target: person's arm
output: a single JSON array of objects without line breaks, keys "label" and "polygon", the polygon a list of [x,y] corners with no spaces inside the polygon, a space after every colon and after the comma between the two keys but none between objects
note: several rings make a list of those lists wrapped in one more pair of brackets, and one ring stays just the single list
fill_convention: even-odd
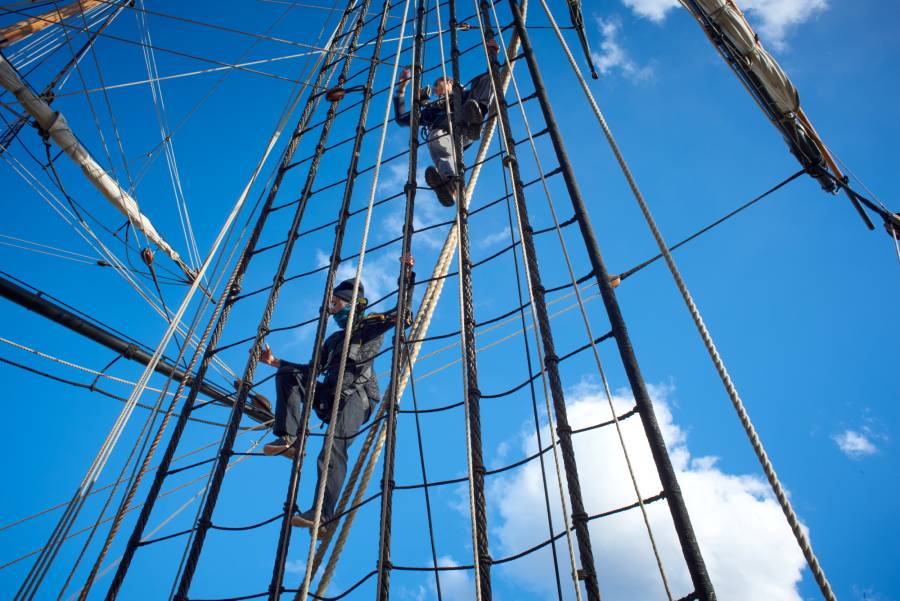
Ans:
[{"label": "person's arm", "polygon": [[410,76],[410,69],[404,68],[399,77],[398,84],[398,89],[393,98],[395,121],[402,126],[409,127],[411,122],[410,117],[410,113],[406,108],[405,98]]},{"label": "person's arm", "polygon": [[264,346],[259,358],[259,362],[266,364],[275,368],[287,367],[302,368],[309,368],[308,364],[304,364],[296,363],[282,359],[277,358],[267,343]]},{"label": "person's arm", "polygon": [[259,358],[259,362],[266,364],[273,367],[277,368],[281,367],[283,362],[275,356],[273,352],[267,343],[265,343],[263,349],[260,354]]}]

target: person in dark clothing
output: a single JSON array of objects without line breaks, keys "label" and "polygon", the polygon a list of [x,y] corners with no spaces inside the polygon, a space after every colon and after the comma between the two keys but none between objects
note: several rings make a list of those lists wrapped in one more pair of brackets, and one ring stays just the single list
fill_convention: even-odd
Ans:
[{"label": "person in dark clothing", "polygon": [[[452,99],[446,98],[453,89],[455,83],[452,78],[439,77],[432,87],[437,99],[420,106],[419,122],[434,164],[425,170],[425,180],[435,192],[440,202],[445,206],[453,206],[455,199],[456,164],[453,155],[453,141],[449,133],[450,123],[447,107],[449,99],[452,112]],[[461,136],[464,149],[480,138],[484,117],[487,113],[493,100],[493,89],[490,72],[486,72],[473,79],[467,87],[461,90],[461,115],[453,115],[453,131]],[[405,68],[400,76],[398,90],[394,97],[395,120],[400,126],[410,127],[410,114],[406,107],[405,97],[410,77],[410,68]],[[492,38],[487,44],[492,59],[496,58],[499,46]]]},{"label": "person in dark clothing", "polygon": [[[410,311],[401,320],[396,308],[384,313],[364,313],[367,304],[362,283],[358,285],[357,306],[344,373],[341,383],[337,381],[352,296],[354,280],[348,279],[334,288],[328,310],[340,329],[326,338],[321,347],[318,373],[325,377],[315,387],[313,409],[322,422],[330,421],[336,389],[340,389],[340,402],[335,422],[328,426],[334,429],[333,445],[326,477],[322,517],[323,524],[332,517],[346,474],[349,448],[360,428],[368,419],[382,397],[374,371],[374,359],[381,348],[386,332],[401,322],[404,328],[411,325]],[[293,458],[297,448],[297,437],[300,431],[303,405],[308,400],[307,387],[311,365],[294,363],[277,358],[266,344],[259,361],[276,368],[276,406],[273,432],[278,438],[264,446],[264,454]],[[415,261],[411,255],[404,255],[400,261],[409,266],[406,308],[410,307],[415,274],[411,271]],[[292,524],[299,527],[312,527],[314,509],[293,515]],[[317,492],[325,470],[325,448],[324,443],[317,462],[318,471]]]}]

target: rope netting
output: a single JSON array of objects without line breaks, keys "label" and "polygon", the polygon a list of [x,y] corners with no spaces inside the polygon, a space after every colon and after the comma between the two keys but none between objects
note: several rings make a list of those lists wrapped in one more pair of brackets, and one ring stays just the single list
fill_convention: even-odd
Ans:
[{"label": "rope netting", "polygon": [[[552,564],[554,598],[600,599],[605,570],[593,551],[600,521],[638,513],[662,599],[716,599],[671,461],[617,303],[614,288],[663,257],[672,266],[670,252],[721,225],[801,176],[801,170],[676,244],[618,274],[608,273],[527,33],[527,2],[457,4],[454,0],[350,0],[326,42],[312,46],[318,57],[293,104],[303,107],[281,155],[231,273],[218,275],[225,284],[191,356],[185,341],[178,358],[188,375],[169,393],[170,376],[153,404],[96,387],[99,378],[121,385],[135,384],[4,338],[0,342],[59,366],[95,376],[90,386],[1,357],[1,362],[140,407],[150,413],[119,476],[110,485],[88,488],[79,502],[104,492],[106,501],[92,525],[72,531],[77,513],[67,509],[48,544],[0,567],[39,555],[19,598],[34,598],[62,543],[84,533],[88,536],[59,596],[71,585],[80,600],[103,586],[107,601],[122,596],[136,558],[160,546],[170,550],[169,565],[154,567],[157,577],[171,582],[170,596],[176,600],[305,599],[390,598],[393,575],[421,579],[442,599],[442,574],[471,572],[471,595],[478,600],[493,599],[492,569],[540,554]],[[430,275],[414,279],[407,261],[367,291],[378,290],[365,309],[384,311],[395,298],[397,327],[371,361],[380,361],[373,377],[387,382],[383,398],[371,417],[353,434],[314,430],[311,401],[304,404],[280,508],[273,499],[281,491],[268,479],[268,507],[242,502],[249,481],[258,487],[274,468],[259,468],[258,477],[243,472],[237,488],[225,479],[237,463],[286,462],[262,457],[257,441],[245,451],[234,450],[239,436],[269,428],[272,414],[253,413],[257,424],[245,425],[253,397],[277,376],[255,373],[268,341],[290,336],[312,346],[312,361],[302,380],[307,399],[315,398],[329,318],[326,308],[340,277],[353,280],[348,320],[341,347],[337,382],[343,382],[355,326],[367,318],[356,313],[367,268],[383,270],[381,258],[414,253],[435,259]],[[493,541],[491,493],[506,476],[533,469],[541,482],[534,543],[514,550]],[[258,531],[274,550],[268,584],[251,570],[260,587],[235,596],[210,577],[209,547]],[[425,107],[461,115],[463,72],[484,72],[492,92],[474,140],[451,117],[441,133],[421,142],[418,121]],[[582,489],[602,473],[597,458],[577,455],[584,442],[600,435],[614,439],[628,470],[628,482],[607,483],[627,489],[627,502],[597,508]],[[442,142],[451,147],[455,209],[438,212],[429,186],[420,185],[419,146]],[[585,373],[599,378],[610,414],[592,423],[572,423],[569,390]],[[332,515],[323,510],[326,480],[336,446],[358,440],[359,450]],[[201,401],[197,398],[214,362],[243,356],[250,349],[233,391]],[[409,138],[399,142],[388,133],[403,62],[408,60],[412,87]],[[187,505],[150,529],[159,499],[204,481],[189,502],[198,504],[195,516],[165,528]],[[512,459],[493,451],[514,420],[526,424],[535,444]],[[179,455],[179,447],[196,439],[188,427],[196,422],[217,428],[218,440]],[[305,459],[310,437],[322,439],[321,484],[314,488]],[[453,91],[432,102],[418,93],[430,75],[454,80]],[[627,407],[614,403],[610,370],[601,356],[615,357],[615,377],[626,379],[631,398]],[[435,515],[436,499],[455,496],[464,522],[449,525]],[[313,498],[308,542],[292,524],[301,498]],[[646,453],[657,477],[649,487],[634,474],[632,453]],[[87,574],[77,568],[102,526],[110,524]],[[420,543],[419,563],[393,560],[411,536]],[[658,537],[677,541],[681,561],[662,558]],[[340,386],[335,389],[328,422],[334,425],[343,409]],[[201,262],[184,206],[187,242],[194,265]],[[176,193],[183,200],[173,152],[166,149]],[[1,527],[7,529],[67,506],[60,504]],[[132,513],[138,513],[125,544],[116,537]],[[624,434],[626,426],[645,435],[638,451]],[[471,561],[448,562],[447,549],[471,553]],[[228,412],[223,422],[206,418],[227,400]],[[298,321],[297,310],[275,312],[287,303],[299,304],[306,316]],[[442,295],[445,283],[455,279],[457,295]],[[320,173],[335,177],[335,164],[347,173],[323,184]],[[166,51],[153,45],[146,30],[142,49]],[[164,138],[173,130],[159,112]],[[499,221],[503,235],[486,242]],[[139,491],[147,491],[144,503],[133,503]],[[92,14],[95,25],[110,12]],[[298,302],[311,289],[314,301]],[[340,586],[332,583],[341,564]],[[168,432],[160,460],[155,456]],[[383,471],[372,486],[379,461]],[[99,584],[114,569],[110,584]]]}]

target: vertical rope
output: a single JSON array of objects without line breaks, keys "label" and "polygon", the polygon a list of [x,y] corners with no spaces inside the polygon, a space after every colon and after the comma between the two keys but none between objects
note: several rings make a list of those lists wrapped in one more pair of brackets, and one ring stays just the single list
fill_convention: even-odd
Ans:
[{"label": "vertical rope", "polygon": [[[533,363],[525,313],[525,306],[518,255],[513,251],[518,300],[521,308],[519,312],[524,344],[526,371],[531,376]],[[548,404],[547,413],[550,424],[550,437],[553,444],[557,478],[559,485],[560,503],[564,516],[564,525],[570,556],[571,565],[574,569],[575,561],[572,546],[568,515],[563,492],[555,438],[553,432],[551,411]],[[538,453],[547,520],[549,537],[554,537],[554,531],[544,455],[543,453]],[[529,378],[529,387],[537,447],[539,451],[544,448],[534,380]],[[516,244],[515,226],[513,222],[512,207],[506,172],[502,170],[511,245]],[[558,600],[562,601],[562,588],[558,555],[555,542],[550,547],[553,561]],[[538,363],[545,389],[545,399],[549,399],[546,388],[546,376],[542,367],[543,361],[538,347]],[[577,578],[573,578],[573,584],[579,601],[581,593]],[[538,334],[535,329],[536,339]]]},{"label": "vertical rope", "polygon": [[[715,600],[715,593],[703,560],[683,497],[642,376],[613,290],[608,280],[608,274],[565,148],[559,133],[559,129],[526,33],[523,47],[541,107],[573,206],[587,251],[590,258],[623,363],[660,478],[686,563],[697,595],[704,600]],[[561,44],[566,44],[548,6],[541,1]],[[519,19],[515,0],[509,0],[517,31],[525,30]],[[591,95],[587,83],[576,68],[576,72],[586,93]],[[574,57],[564,45],[571,66],[577,67]]]},{"label": "vertical rope", "polygon": [[[475,324],[468,225],[468,205],[462,200],[465,193],[464,178],[465,168],[461,135],[454,127],[454,116],[461,114],[461,94],[458,37],[455,0],[448,0],[449,24],[451,43],[451,64],[454,84],[448,90],[442,37],[440,46],[445,90],[444,99],[457,174],[451,184],[456,187],[457,211],[456,217],[457,239],[457,260],[459,267],[458,285],[459,289],[461,346],[464,371],[464,406],[465,410],[470,509],[472,517],[473,541],[473,559],[475,578],[476,599],[487,601],[492,599],[491,575],[490,570],[492,562],[489,550],[484,482],[485,471],[481,438],[480,401],[481,392],[478,386],[477,357],[475,342]],[[438,4],[438,30],[442,29]]]},{"label": "vertical rope", "polygon": [[[529,221],[522,182],[508,115],[508,107],[504,96],[495,93],[495,102],[500,119],[501,138],[504,140],[507,154],[505,161],[511,179],[524,261],[526,265],[526,278],[532,299],[532,303],[543,346],[543,364],[548,377],[559,439],[572,509],[572,518],[578,545],[582,568],[577,578],[584,580],[588,599],[592,601],[599,601],[600,595],[587,520],[588,516],[584,508],[579,478],[562,385],[558,370],[558,362],[539,268],[533,240],[533,231]],[[496,56],[490,58],[486,43],[494,37],[487,0],[476,1],[480,16],[479,23],[485,54],[491,62],[492,82],[497,90],[499,64]],[[519,31],[524,48],[525,37],[523,31]]]},{"label": "vertical rope", "polygon": [[[615,409],[609,383],[605,373],[580,289],[577,284],[577,280],[565,240],[559,222],[537,149],[515,78],[513,77],[512,83],[537,168],[550,212],[554,223],[566,266],[580,312],[590,346],[602,383],[607,401],[635,494],[642,516],[665,592],[669,601],[673,599],[666,573],[646,509],[633,467],[630,454],[626,445],[617,413]],[[496,20],[498,20],[494,1],[490,2]]]},{"label": "vertical rope", "polygon": [[[211,336],[197,374],[185,401],[149,491],[107,594],[106,601],[113,601],[117,596],[138,546],[186,425],[209,366],[215,354],[215,349],[233,306],[231,299],[237,295],[255,248],[288,165],[302,138],[303,134],[322,95],[317,94],[310,94],[291,138],[282,156],[281,166],[268,195],[257,222],[225,289],[227,293],[223,294],[210,320],[216,324]],[[343,29],[356,3],[350,3],[343,13],[332,35],[319,59],[321,67],[312,89],[319,91],[328,74],[328,58],[333,51],[335,34]],[[174,408],[174,404],[169,407],[157,433],[154,446],[159,442]],[[146,470],[149,464],[149,456],[142,467],[142,471]],[[137,487],[127,493],[133,497]],[[221,312],[216,322],[216,312]]]},{"label": "vertical rope", "polygon": [[[338,221],[323,297],[314,345],[313,358],[307,384],[307,400],[304,404],[301,419],[303,426],[298,434],[298,451],[293,458],[284,507],[285,511],[281,526],[269,591],[270,599],[274,601],[280,597],[292,530],[291,519],[297,496],[308,435],[307,426],[316,389],[321,350],[328,318],[327,307],[332,291],[338,265],[355,182],[358,173],[357,168],[365,131],[370,102],[373,94],[372,88],[385,31],[390,4],[389,0],[385,0],[380,15],[379,27],[364,89],[364,96],[357,124]],[[363,23],[361,19],[359,29],[355,32],[338,85],[344,84]],[[324,149],[330,122],[323,131],[317,148]],[[327,117],[332,121],[340,102],[334,102]],[[349,320],[344,335],[348,337],[352,334],[353,323]],[[311,176],[307,182],[304,195],[308,197],[313,181]],[[369,0],[364,0],[363,12],[368,10]],[[340,406],[340,398],[334,401],[334,409]],[[334,427],[329,427],[329,437],[333,437]],[[321,483],[324,492],[325,477],[323,473]],[[336,421],[332,415],[331,424],[335,425]],[[340,394],[340,383],[335,393]],[[319,161],[314,160],[316,167]],[[342,382],[340,375],[337,381]]]},{"label": "vertical rope", "polygon": [[[409,279],[410,267],[401,259],[399,288],[391,365],[391,384],[385,396],[386,421],[385,425],[386,447],[381,490],[382,489],[378,564],[377,600],[387,601],[390,593],[390,573],[391,567],[390,554],[394,482],[394,470],[397,418],[400,400],[398,384],[401,367],[401,359],[409,353],[403,337],[411,294]],[[410,107],[408,179],[405,186],[406,202],[402,246],[402,258],[410,256],[414,225],[413,221],[417,181],[417,162],[419,142],[419,91],[421,87],[424,46],[424,32],[425,0],[418,0],[415,36],[413,46],[412,77],[412,98]]]},{"label": "vertical rope", "polygon": [[[417,340],[426,336],[432,316],[442,292],[446,274],[449,268],[457,238],[457,230],[454,222],[440,251],[428,285],[419,306],[412,328],[411,338]],[[374,439],[374,446],[353,499],[353,506],[360,502],[373,472],[384,442],[385,432],[382,426],[376,435],[375,429],[370,430],[350,478],[350,482],[354,481],[366,456],[366,450]],[[496,127],[496,116],[491,114],[488,119],[466,189],[462,202],[467,204],[473,193]],[[317,588],[317,595],[324,595],[356,515],[356,511],[352,511],[343,519],[334,551],[330,557]],[[402,371],[399,387],[400,397],[411,375],[411,369],[418,356],[422,341],[411,343],[407,363],[410,367]],[[510,82],[510,76],[515,63],[504,67],[502,78],[502,90],[506,90]],[[338,513],[347,506],[352,485],[348,484],[343,493]],[[510,54],[518,53],[519,38],[514,34],[507,49]],[[317,552],[314,571],[324,557],[324,543]],[[527,12],[528,0],[522,2],[523,17]],[[381,417],[384,408],[383,403],[374,419]],[[322,541],[327,542],[331,537],[330,532]]]},{"label": "vertical rope", "polygon": [[[346,330],[343,341],[337,378],[337,382],[343,382],[355,318],[360,281],[365,258],[378,181],[390,116],[393,90],[396,84],[398,70],[409,10],[410,0],[405,0],[400,31],[398,37],[388,95],[386,102],[378,149],[374,163],[373,177],[368,200],[365,221],[362,232]],[[321,519],[321,513],[325,490],[325,481],[330,464],[334,435],[334,428],[329,428],[324,445],[323,462],[325,466],[316,499],[306,569],[303,582],[295,599],[299,601],[305,601],[308,594],[312,573],[312,565]],[[332,408],[331,423],[335,423],[342,391],[338,386],[335,391]],[[349,212],[349,193],[343,211]],[[366,95],[371,98],[371,88]]]}]

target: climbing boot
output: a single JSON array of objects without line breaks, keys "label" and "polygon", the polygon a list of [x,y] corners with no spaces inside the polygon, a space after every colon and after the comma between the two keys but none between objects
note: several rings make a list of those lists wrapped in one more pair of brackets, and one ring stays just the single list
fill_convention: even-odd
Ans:
[{"label": "climbing boot", "polygon": [[293,527],[312,528],[314,521],[314,510],[311,509],[304,512],[298,513],[292,516],[291,523]]},{"label": "climbing boot", "polygon": [[477,101],[470,99],[463,104],[462,110],[462,114],[459,125],[462,133],[468,140],[478,140],[481,136],[481,131],[483,115],[481,107]]},{"label": "climbing boot", "polygon": [[296,441],[296,437],[284,435],[286,436],[281,436],[275,440],[266,444],[263,448],[264,454],[268,456],[275,456],[282,455],[290,458],[294,452],[293,448]]},{"label": "climbing boot", "polygon": [[435,167],[429,166],[425,171],[425,179],[427,184],[432,188],[441,204],[446,207],[451,207],[455,204],[455,200],[452,188],[452,181],[448,178],[442,176]]},{"label": "climbing boot", "polygon": [[[291,523],[293,527],[312,529],[314,522],[314,510],[312,509],[299,513],[292,516]],[[329,521],[329,518],[323,514],[320,520],[320,525],[318,533],[318,537],[321,538],[328,534],[332,525]]]}]

